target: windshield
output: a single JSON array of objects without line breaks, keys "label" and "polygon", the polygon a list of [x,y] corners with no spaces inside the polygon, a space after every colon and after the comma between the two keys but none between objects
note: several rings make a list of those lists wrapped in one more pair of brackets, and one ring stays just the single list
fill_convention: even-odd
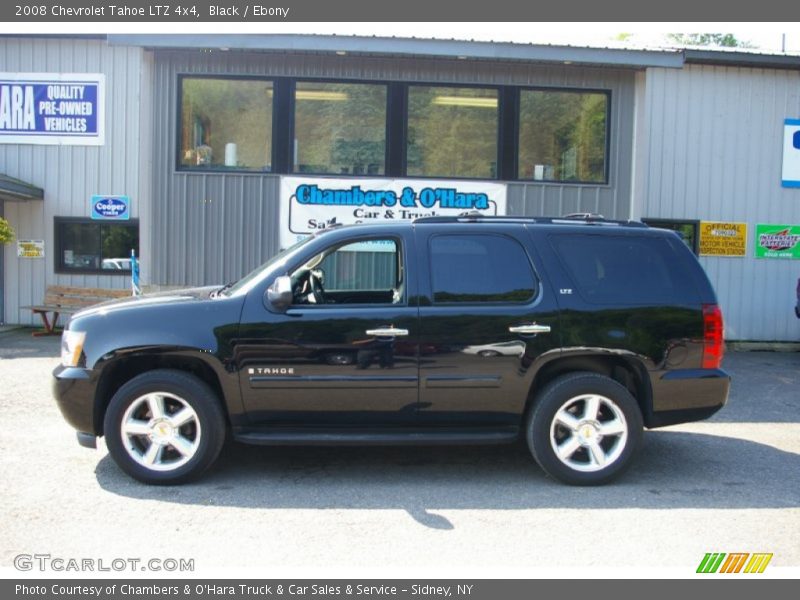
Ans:
[{"label": "windshield", "polygon": [[281,263],[288,257],[315,237],[313,235],[309,235],[288,248],[281,250],[280,252],[235,283],[222,291],[223,295],[230,296],[241,292],[246,293],[261,280],[262,275],[266,273],[270,268]]}]

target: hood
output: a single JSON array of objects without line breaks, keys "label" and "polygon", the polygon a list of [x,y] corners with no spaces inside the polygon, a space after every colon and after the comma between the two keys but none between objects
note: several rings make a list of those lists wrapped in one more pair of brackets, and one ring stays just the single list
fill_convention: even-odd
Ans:
[{"label": "hood", "polygon": [[74,314],[73,319],[98,313],[103,314],[133,308],[190,302],[208,301],[214,291],[219,290],[221,285],[173,290],[123,298],[106,301],[86,308]]}]

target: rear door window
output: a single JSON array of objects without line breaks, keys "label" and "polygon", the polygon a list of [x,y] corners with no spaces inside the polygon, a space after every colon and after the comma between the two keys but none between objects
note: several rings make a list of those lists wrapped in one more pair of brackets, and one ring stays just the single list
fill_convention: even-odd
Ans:
[{"label": "rear door window", "polygon": [[431,273],[434,303],[523,303],[531,300],[536,294],[536,280],[526,252],[519,242],[503,235],[462,234],[458,235],[437,235],[430,239]]},{"label": "rear door window", "polygon": [[588,302],[599,304],[671,304],[695,300],[697,295],[692,286],[690,274],[683,264],[684,257],[675,252],[668,240],[659,237],[626,235],[620,236],[581,234],[554,234],[549,236],[550,241],[581,296]]}]

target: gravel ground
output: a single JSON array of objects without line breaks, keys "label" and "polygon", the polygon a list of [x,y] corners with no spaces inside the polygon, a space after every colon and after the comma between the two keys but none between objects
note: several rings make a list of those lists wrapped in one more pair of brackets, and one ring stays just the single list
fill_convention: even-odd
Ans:
[{"label": "gravel ground", "polygon": [[734,379],[729,405],[709,421],[648,432],[640,458],[622,480],[602,488],[569,488],[545,478],[523,446],[438,448],[268,448],[228,444],[215,468],[200,482],[177,488],[146,487],[131,480],[115,467],[101,442],[97,452],[79,447],[50,395],[50,372],[58,363],[58,338],[33,338],[24,330],[0,334],[0,408],[4,417],[0,437],[0,503],[3,515],[0,531],[0,573],[19,575],[12,567],[15,555],[41,553],[64,558],[192,558],[198,575],[247,573],[259,577],[335,574],[353,576],[400,574],[426,576],[527,576],[578,567],[666,568],[690,576],[706,552],[774,552],[771,568],[800,567],[800,353],[731,353],[724,362]]}]

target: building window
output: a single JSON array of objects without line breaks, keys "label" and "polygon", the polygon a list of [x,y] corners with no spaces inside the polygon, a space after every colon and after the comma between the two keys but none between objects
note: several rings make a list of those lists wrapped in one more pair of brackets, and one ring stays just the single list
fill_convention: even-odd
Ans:
[{"label": "building window", "polygon": [[477,87],[399,82],[370,83],[326,80],[298,80],[286,77],[206,76],[183,75],[178,78],[179,116],[177,169],[184,171],[246,172],[319,175],[497,179],[595,185],[608,183],[611,92],[603,90],[537,89],[511,86]]},{"label": "building window", "polygon": [[185,169],[208,170],[239,170],[272,171],[272,129],[273,85],[271,81],[223,78],[193,78],[185,77],[180,80],[181,108],[181,128],[179,165]]},{"label": "building window", "polygon": [[558,182],[601,183],[606,182],[607,160],[608,94],[600,92],[522,90],[520,94],[518,178]]},{"label": "building window", "polygon": [[698,233],[699,225],[699,221],[693,220],[677,220],[645,218],[641,221],[652,227],[671,230],[677,232],[683,241],[695,254],[699,254],[699,238]]},{"label": "building window", "polygon": [[498,93],[497,89],[453,87],[434,87],[413,85],[408,88],[408,119],[406,152],[407,176],[476,178],[497,178],[498,137]]},{"label": "building window", "polygon": [[293,173],[365,175],[383,175],[385,171],[387,103],[387,85],[351,83],[296,82],[294,96],[294,128]]},{"label": "building window", "polygon": [[494,235],[443,235],[432,237],[430,244],[432,289],[435,303],[517,303],[530,301],[536,293],[536,281],[526,252],[518,242],[504,236]]},{"label": "building window", "polygon": [[63,218],[55,217],[55,239],[57,251],[56,264],[56,272],[65,273],[129,274],[131,269],[130,256],[133,249],[139,256],[139,233],[138,222],[102,222],[83,219]]}]

